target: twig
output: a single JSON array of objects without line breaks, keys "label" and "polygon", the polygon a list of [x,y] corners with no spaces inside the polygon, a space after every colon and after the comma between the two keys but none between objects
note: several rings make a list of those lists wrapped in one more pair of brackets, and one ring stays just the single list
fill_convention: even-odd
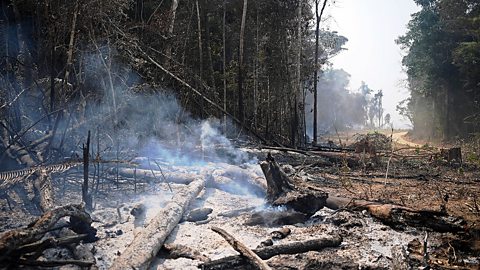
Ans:
[{"label": "twig", "polygon": [[159,169],[160,172],[162,176],[165,183],[167,183],[168,186],[172,194],[173,192],[173,191],[170,184],[167,180],[159,164],[155,159],[154,161],[155,163]]}]

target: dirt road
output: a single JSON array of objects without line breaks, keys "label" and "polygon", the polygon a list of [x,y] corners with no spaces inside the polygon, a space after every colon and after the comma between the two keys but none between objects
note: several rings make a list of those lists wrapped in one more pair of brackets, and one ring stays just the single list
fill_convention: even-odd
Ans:
[{"label": "dirt road", "polygon": [[405,137],[407,135],[408,131],[400,131],[402,132],[397,132],[393,133],[392,138],[393,142],[395,142],[399,144],[415,147],[421,147],[424,145],[412,142],[406,140]]}]

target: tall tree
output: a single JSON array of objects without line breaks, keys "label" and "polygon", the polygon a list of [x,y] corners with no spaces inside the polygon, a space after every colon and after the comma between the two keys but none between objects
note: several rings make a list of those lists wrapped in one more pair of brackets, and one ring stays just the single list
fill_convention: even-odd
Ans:
[{"label": "tall tree", "polygon": [[316,144],[318,135],[317,136],[318,129],[317,124],[318,118],[317,120],[318,114],[317,101],[318,95],[317,91],[318,83],[318,73],[319,67],[318,62],[319,56],[318,52],[319,48],[319,28],[321,19],[328,0],[324,0],[322,8],[320,14],[318,12],[318,8],[321,0],[315,0],[316,23],[315,38],[315,53],[314,76],[314,84],[313,88],[314,92],[314,107],[313,112],[314,116],[313,121],[313,144]]},{"label": "tall tree", "polygon": [[240,122],[244,122],[245,115],[244,112],[244,95],[243,91],[244,63],[243,64],[244,58],[244,37],[246,20],[248,0],[244,0],[243,3],[242,16],[240,32],[239,45],[239,52],[238,75],[238,111]]}]

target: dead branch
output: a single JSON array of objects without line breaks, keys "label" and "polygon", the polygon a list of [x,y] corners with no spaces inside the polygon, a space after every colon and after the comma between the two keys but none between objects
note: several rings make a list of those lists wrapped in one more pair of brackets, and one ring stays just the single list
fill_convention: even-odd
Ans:
[{"label": "dead branch", "polygon": [[222,229],[217,227],[213,227],[212,230],[220,235],[238,252],[243,256],[248,259],[249,262],[254,265],[257,269],[264,270],[271,270],[271,268],[256,254],[249,248],[229,234],[229,233]]}]

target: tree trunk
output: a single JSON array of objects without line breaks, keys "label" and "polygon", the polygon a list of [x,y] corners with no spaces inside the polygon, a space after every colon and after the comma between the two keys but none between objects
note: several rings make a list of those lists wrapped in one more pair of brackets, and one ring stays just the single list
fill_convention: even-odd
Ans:
[{"label": "tree trunk", "polygon": [[327,0],[324,0],[324,1],[320,14],[318,12],[318,7],[321,0],[315,0],[316,19],[315,44],[315,49],[314,82],[314,95],[313,128],[313,144],[317,144],[317,132],[318,126],[317,128],[318,114],[318,95],[318,88],[318,68],[319,70],[318,61],[319,54],[318,56],[319,38],[319,27],[322,15],[326,6]]},{"label": "tree trunk", "polygon": [[205,185],[205,180],[198,179],[189,184],[185,189],[178,192],[172,199],[152,220],[145,229],[139,232],[131,243],[114,262],[110,268],[111,270],[130,269],[147,269],[151,261],[156,255],[164,243],[166,239],[177,225],[182,217],[188,206],[198,195]]},{"label": "tree trunk", "polygon": [[88,133],[86,145],[83,145],[83,159],[84,165],[83,163],[84,180],[82,186],[82,200],[86,205],[86,209],[90,211],[93,209],[92,204],[92,198],[90,193],[89,195],[89,164],[90,142],[90,131],[88,131]]},{"label": "tree trunk", "polygon": [[319,210],[325,205],[328,194],[318,189],[316,189],[301,182],[291,180],[283,171],[275,160],[268,154],[267,160],[260,164],[262,170],[267,180],[267,196],[266,198],[269,203],[275,206],[286,206],[286,207],[311,216]]},{"label": "tree trunk", "polygon": [[[227,88],[226,67],[226,32],[225,34],[226,28],[226,0],[223,0],[223,10],[222,31],[222,38],[223,58],[223,110],[227,112],[227,96],[226,98],[227,92]],[[226,135],[226,114],[224,114],[223,121],[223,126],[224,132]]]},{"label": "tree trunk", "polygon": [[244,123],[245,117],[244,111],[243,88],[244,66],[243,67],[244,53],[243,55],[244,49],[244,36],[246,20],[247,6],[247,4],[248,0],[244,0],[243,2],[242,21],[241,20],[240,37],[239,51],[238,76],[238,117],[241,122]]},{"label": "tree trunk", "polygon": [[296,136],[298,139],[297,143],[300,145],[303,145],[303,121],[301,121],[302,117],[302,113],[301,109],[305,106],[302,104],[303,98],[302,90],[301,69],[301,64],[302,42],[302,7],[303,1],[298,1],[297,14],[297,48],[296,71],[296,85],[297,87],[295,97],[296,101],[296,105],[295,109],[296,115],[295,119],[296,125]]}]

